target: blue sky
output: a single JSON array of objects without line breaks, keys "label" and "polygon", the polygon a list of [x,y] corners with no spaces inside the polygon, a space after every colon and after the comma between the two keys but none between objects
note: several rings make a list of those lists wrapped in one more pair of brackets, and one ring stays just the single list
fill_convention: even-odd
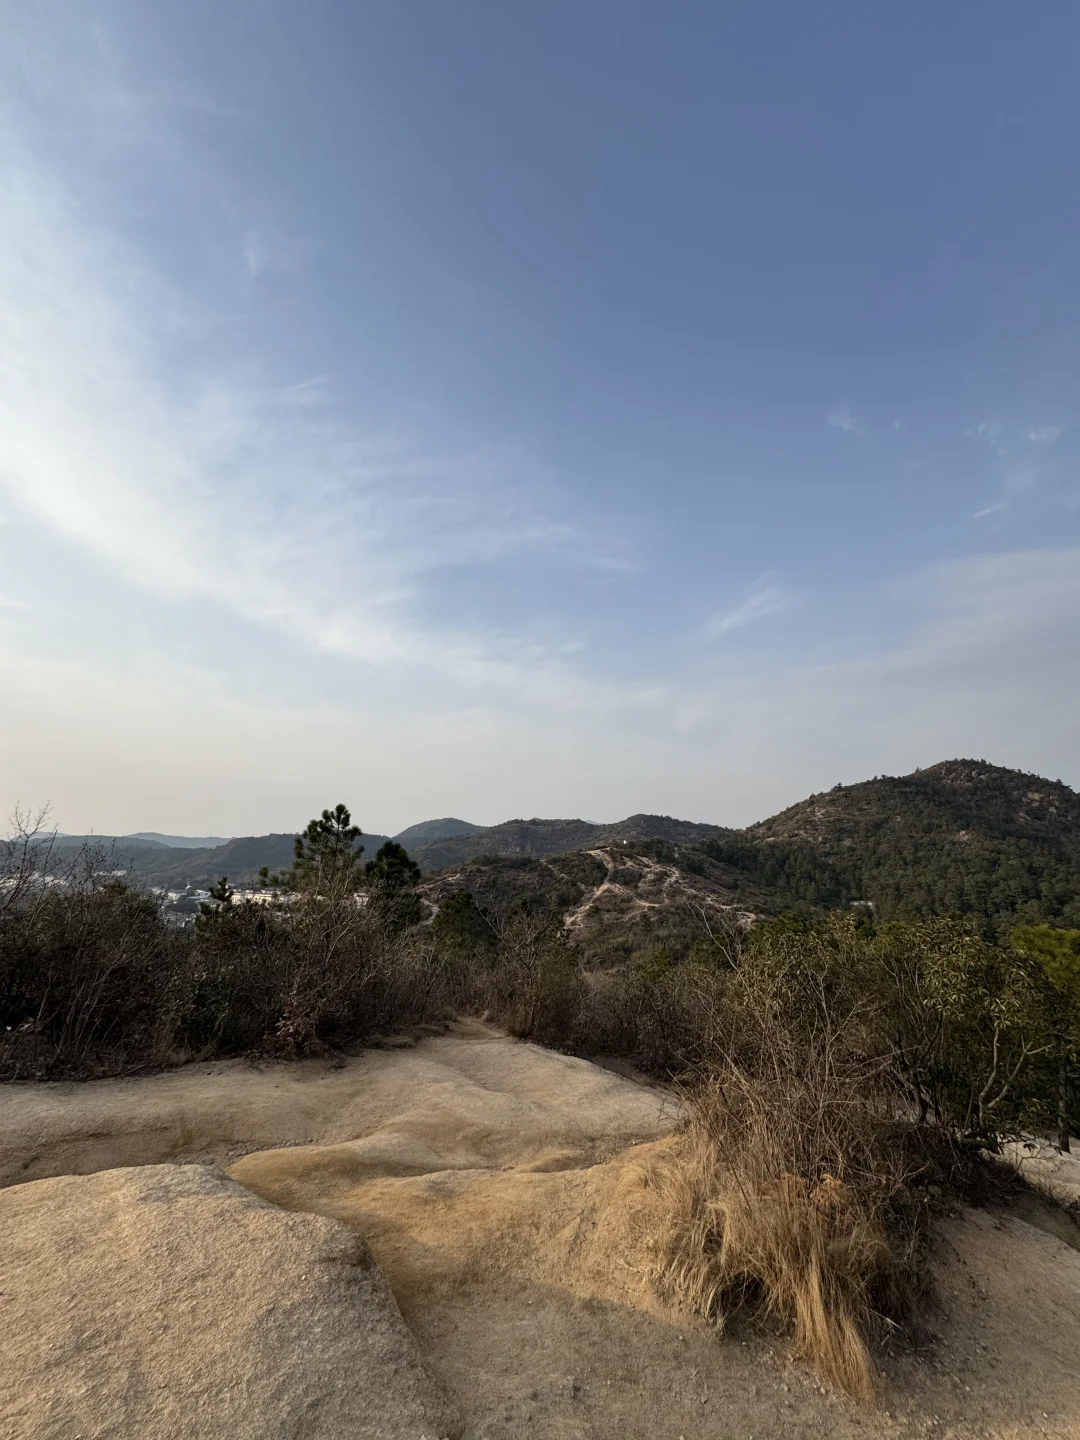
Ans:
[{"label": "blue sky", "polygon": [[653,4],[591,0],[523,7],[471,0],[285,4],[280,0],[104,0],[96,5],[22,0],[5,19],[0,83],[0,644],[0,802],[51,805],[60,827],[239,833],[288,828],[341,797],[373,831],[448,812],[483,822],[534,814],[615,818],[640,809],[740,825],[830,785],[970,754],[1080,783],[1080,69],[1075,5]]}]

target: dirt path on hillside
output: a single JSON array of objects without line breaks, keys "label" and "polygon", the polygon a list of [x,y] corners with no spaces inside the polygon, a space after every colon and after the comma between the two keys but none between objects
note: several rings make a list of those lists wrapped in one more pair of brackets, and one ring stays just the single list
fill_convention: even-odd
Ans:
[{"label": "dirt path on hillside", "polygon": [[1016,1218],[967,1213],[941,1222],[934,1242],[938,1308],[930,1319],[936,1336],[922,1355],[900,1354],[884,1359],[881,1405],[869,1410],[822,1392],[781,1341],[742,1331],[720,1339],[703,1325],[662,1310],[647,1281],[656,1166],[664,1165],[678,1115],[667,1093],[582,1061],[546,1052],[474,1024],[399,1051],[377,1051],[341,1066],[204,1066],[141,1080],[17,1088],[0,1095],[0,1150],[10,1179],[160,1160],[235,1160],[230,1173],[253,1192],[285,1208],[340,1219],[366,1238],[416,1340],[425,1364],[458,1410],[462,1440],[626,1440],[808,1437],[947,1436],[962,1440],[1014,1440],[1037,1435],[1080,1437],[1080,1252]]},{"label": "dirt path on hillside", "polygon": [[966,1212],[940,1224],[934,1245],[939,1308],[932,1318],[937,1338],[922,1356],[899,1354],[883,1361],[882,1408],[871,1412],[822,1390],[781,1344],[746,1331],[720,1340],[712,1329],[658,1306],[647,1278],[656,1199],[649,1178],[671,1145],[661,1139],[623,1152],[605,1164],[565,1171],[459,1171],[352,1181],[325,1169],[319,1153],[297,1149],[250,1155],[229,1172],[265,1199],[343,1220],[366,1236],[433,1373],[460,1406],[469,1440],[524,1440],[527,1436],[703,1439],[720,1435],[819,1437],[823,1427],[840,1440],[871,1434],[977,1436],[1080,1435],[1080,1253],[1018,1219]]}]

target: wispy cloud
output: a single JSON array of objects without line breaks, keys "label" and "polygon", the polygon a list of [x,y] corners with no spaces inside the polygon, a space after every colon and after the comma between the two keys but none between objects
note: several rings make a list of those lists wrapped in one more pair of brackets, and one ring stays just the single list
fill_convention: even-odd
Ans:
[{"label": "wispy cloud", "polygon": [[266,274],[288,274],[300,269],[303,247],[295,241],[291,241],[278,233],[252,227],[246,235],[242,249],[243,262],[248,274],[254,279]]},{"label": "wispy cloud", "polygon": [[862,434],[865,427],[848,405],[841,405],[834,408],[826,417],[826,423],[831,427],[850,434]]},{"label": "wispy cloud", "polygon": [[1040,448],[1048,448],[1063,434],[1063,427],[1056,425],[1039,426],[1029,427],[1024,432],[1026,440]]},{"label": "wispy cloud", "polygon": [[429,576],[453,566],[610,565],[614,551],[587,538],[556,486],[529,457],[497,449],[449,454],[392,431],[363,433],[335,418],[325,382],[268,385],[251,365],[209,368],[185,359],[201,317],[157,279],[143,258],[87,221],[69,194],[40,170],[25,164],[2,177],[6,228],[0,253],[0,326],[8,339],[0,362],[0,484],[15,507],[90,549],[131,583],[178,599],[205,597],[309,646],[377,665],[420,665],[465,680],[567,705],[638,704],[652,692],[588,678],[557,647],[569,637],[554,632],[543,652],[499,629],[462,631],[450,615],[427,620]]},{"label": "wispy cloud", "polygon": [[[777,808],[816,788],[878,772],[900,773],[950,756],[977,755],[1077,782],[1074,739],[1080,716],[1080,548],[1012,552],[945,562],[886,588],[878,598],[892,613],[892,639],[878,635],[858,658],[814,665],[775,665],[741,682],[728,677],[681,697],[687,756],[701,755],[698,744],[708,744],[710,754],[738,755],[738,768],[769,775]],[[768,801],[758,801],[746,820],[768,813]]]},{"label": "wispy cloud", "polygon": [[714,615],[706,622],[705,633],[708,639],[717,639],[767,616],[788,608],[792,603],[790,597],[777,586],[760,583],[742,602],[728,610]]},{"label": "wispy cloud", "polygon": [[1064,445],[1057,445],[1068,427],[1056,424],[1024,424],[994,420],[982,422],[964,431],[965,438],[974,441],[986,457],[986,476],[997,496],[974,512],[975,520],[994,515],[1003,516],[1023,505],[1030,507],[1032,503],[1068,506],[1067,490],[1068,478],[1064,468],[1068,463]]}]

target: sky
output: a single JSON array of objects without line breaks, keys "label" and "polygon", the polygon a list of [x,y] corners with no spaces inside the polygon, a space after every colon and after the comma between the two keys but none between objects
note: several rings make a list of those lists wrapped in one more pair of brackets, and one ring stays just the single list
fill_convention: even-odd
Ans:
[{"label": "sky", "polygon": [[8,0],[0,45],[0,806],[44,807],[65,831],[245,834],[291,829],[341,799],[373,833],[450,813],[482,824],[532,814],[610,820],[641,811],[741,826],[830,786],[968,755],[1080,784],[1080,15],[1071,0],[870,6],[861,1],[561,0],[526,7],[493,0]]}]

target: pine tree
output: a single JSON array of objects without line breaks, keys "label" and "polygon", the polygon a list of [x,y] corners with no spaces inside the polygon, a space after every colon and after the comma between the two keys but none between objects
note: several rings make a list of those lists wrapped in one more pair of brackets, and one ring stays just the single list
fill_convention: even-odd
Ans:
[{"label": "pine tree", "polygon": [[324,809],[320,817],[312,820],[294,843],[294,860],[288,871],[272,876],[264,866],[260,873],[262,883],[290,893],[329,898],[354,893],[363,888],[365,881],[365,867],[362,860],[363,846],[358,844],[362,832],[360,827],[352,824],[350,811],[340,802],[332,811]]}]

